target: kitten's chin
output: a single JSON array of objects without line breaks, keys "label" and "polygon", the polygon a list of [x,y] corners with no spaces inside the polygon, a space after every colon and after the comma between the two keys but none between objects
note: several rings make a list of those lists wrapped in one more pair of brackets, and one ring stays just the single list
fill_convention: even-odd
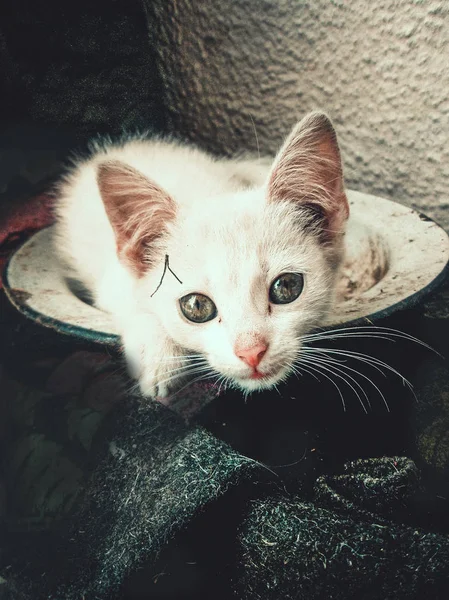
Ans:
[{"label": "kitten's chin", "polygon": [[282,368],[273,373],[266,374],[260,373],[255,377],[254,375],[246,377],[235,377],[234,380],[237,386],[245,392],[249,392],[267,390],[272,388],[277,384],[286,379],[290,371],[290,368]]}]

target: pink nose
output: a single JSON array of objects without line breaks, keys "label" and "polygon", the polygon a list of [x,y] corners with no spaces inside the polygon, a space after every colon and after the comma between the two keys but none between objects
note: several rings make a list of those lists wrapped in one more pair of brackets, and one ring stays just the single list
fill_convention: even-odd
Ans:
[{"label": "pink nose", "polygon": [[261,342],[251,347],[244,349],[236,349],[235,352],[236,356],[241,359],[244,363],[253,368],[256,368],[260,363],[268,348],[268,346],[265,342]]}]

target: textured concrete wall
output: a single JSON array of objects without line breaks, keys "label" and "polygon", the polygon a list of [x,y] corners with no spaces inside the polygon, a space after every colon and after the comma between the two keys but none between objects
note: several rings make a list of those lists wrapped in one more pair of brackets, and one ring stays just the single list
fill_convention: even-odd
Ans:
[{"label": "textured concrete wall", "polygon": [[147,9],[156,12],[158,30],[154,30],[158,48],[172,128],[216,151],[257,148],[255,126],[261,151],[275,151],[290,126],[309,109],[325,109],[335,121],[341,142],[348,185],[359,190],[380,194],[422,208],[449,226],[449,1],[416,0],[316,0],[309,2],[293,0],[147,0]]}]

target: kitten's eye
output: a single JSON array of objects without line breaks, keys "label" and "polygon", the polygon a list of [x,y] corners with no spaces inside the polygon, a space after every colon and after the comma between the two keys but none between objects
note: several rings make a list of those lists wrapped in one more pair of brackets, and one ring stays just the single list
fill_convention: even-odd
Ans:
[{"label": "kitten's eye", "polygon": [[213,301],[205,295],[197,293],[193,293],[182,297],[179,301],[181,310],[184,316],[189,320],[196,323],[203,323],[215,318],[217,314],[217,310]]},{"label": "kitten's eye", "polygon": [[292,302],[297,299],[303,290],[304,282],[303,274],[298,273],[283,273],[272,282],[269,292],[269,298],[272,303],[277,304],[287,304]]}]

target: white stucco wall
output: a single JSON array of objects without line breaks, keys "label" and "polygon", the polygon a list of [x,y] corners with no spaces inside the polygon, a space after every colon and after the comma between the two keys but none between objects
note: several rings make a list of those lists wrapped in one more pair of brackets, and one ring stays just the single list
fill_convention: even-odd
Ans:
[{"label": "white stucco wall", "polygon": [[157,14],[158,29],[156,35],[172,128],[216,151],[257,148],[254,121],[261,152],[274,152],[291,125],[308,110],[318,108],[326,110],[334,120],[341,143],[348,186],[392,198],[423,209],[449,227],[449,1],[413,0],[315,0],[308,2],[300,0],[148,0]]}]

